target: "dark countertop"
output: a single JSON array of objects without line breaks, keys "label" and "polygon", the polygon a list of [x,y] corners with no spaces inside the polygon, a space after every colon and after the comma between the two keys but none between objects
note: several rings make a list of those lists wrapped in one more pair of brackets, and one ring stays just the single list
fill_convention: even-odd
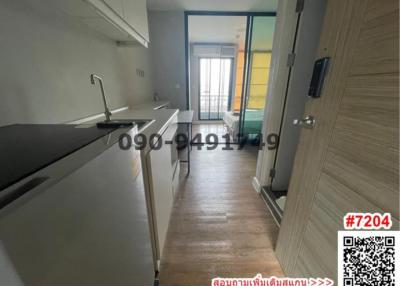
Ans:
[{"label": "dark countertop", "polygon": [[18,124],[0,127],[0,191],[38,171],[106,135],[116,129],[100,129],[95,126],[75,125],[47,124]]}]

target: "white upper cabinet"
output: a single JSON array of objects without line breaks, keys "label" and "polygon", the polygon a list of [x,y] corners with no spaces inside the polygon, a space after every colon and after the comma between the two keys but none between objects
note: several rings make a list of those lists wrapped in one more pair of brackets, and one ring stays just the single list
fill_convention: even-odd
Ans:
[{"label": "white upper cabinet", "polygon": [[54,4],[59,5],[68,14],[76,17],[92,28],[102,33],[112,39],[118,42],[137,42],[146,47],[148,46],[149,36],[146,0],[54,0]]},{"label": "white upper cabinet", "polygon": [[123,17],[123,7],[122,0],[104,0],[105,3],[116,13],[121,17]]},{"label": "white upper cabinet", "polygon": [[[131,26],[148,41],[149,40],[148,18],[147,13],[146,0],[123,0],[124,17],[128,24]],[[110,1],[114,2],[117,0],[112,0]]]}]

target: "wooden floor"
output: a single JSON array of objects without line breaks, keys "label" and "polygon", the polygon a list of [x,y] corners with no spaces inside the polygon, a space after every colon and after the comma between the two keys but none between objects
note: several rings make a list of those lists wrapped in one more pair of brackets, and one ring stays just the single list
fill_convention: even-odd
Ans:
[{"label": "wooden floor", "polygon": [[199,285],[211,285],[211,279],[215,277],[254,277],[258,272],[265,276],[284,276],[273,250],[273,246],[277,237],[278,229],[262,200],[252,187],[251,180],[255,173],[257,150],[253,147],[239,151],[223,151],[221,144],[217,150],[209,151],[205,150],[199,151],[194,146],[191,155],[192,167],[190,175],[186,178],[185,173],[186,169],[182,166],[181,186],[175,202],[160,270],[160,286]]},{"label": "wooden floor", "polygon": [[224,143],[226,139],[225,140],[222,136],[228,133],[227,129],[224,126],[222,122],[219,123],[215,123],[197,124],[193,124],[193,128],[192,130],[193,134],[193,138],[196,134],[201,134],[202,136],[202,141],[200,142],[206,142],[206,136],[209,134],[216,134],[219,140],[219,143]]}]

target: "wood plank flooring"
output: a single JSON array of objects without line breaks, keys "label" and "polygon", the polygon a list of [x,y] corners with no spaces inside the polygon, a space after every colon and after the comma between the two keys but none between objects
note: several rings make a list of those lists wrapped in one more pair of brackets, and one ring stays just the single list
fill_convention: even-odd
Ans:
[{"label": "wood plank flooring", "polygon": [[[218,138],[218,141],[221,145],[221,143],[225,143],[226,139],[222,137],[228,133],[221,120],[221,122],[219,123],[211,123],[193,124],[193,130],[192,128],[193,136],[192,135],[193,139],[197,134],[201,134],[201,142],[205,143],[207,135],[211,134],[215,134]],[[198,136],[196,141],[195,139],[195,142],[199,142],[199,138]],[[210,140],[215,140],[212,138],[210,138]]]},{"label": "wood plank flooring", "polygon": [[186,169],[182,163],[180,188],[175,201],[160,270],[160,286],[201,285],[211,285],[211,279],[215,277],[254,277],[258,272],[265,276],[284,276],[274,253],[273,248],[277,237],[278,229],[262,200],[252,188],[251,181],[255,173],[257,150],[249,147],[244,150],[224,151],[221,145],[214,151],[203,150],[199,151],[194,145],[191,155],[192,166],[190,175],[186,177]]}]

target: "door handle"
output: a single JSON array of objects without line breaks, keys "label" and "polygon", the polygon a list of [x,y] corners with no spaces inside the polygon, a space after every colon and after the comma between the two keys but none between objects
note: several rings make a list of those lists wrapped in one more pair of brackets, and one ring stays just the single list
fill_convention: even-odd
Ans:
[{"label": "door handle", "polygon": [[310,129],[312,129],[315,125],[316,121],[314,117],[315,116],[309,115],[302,119],[295,119],[293,120],[293,124],[296,126],[304,127]]}]

